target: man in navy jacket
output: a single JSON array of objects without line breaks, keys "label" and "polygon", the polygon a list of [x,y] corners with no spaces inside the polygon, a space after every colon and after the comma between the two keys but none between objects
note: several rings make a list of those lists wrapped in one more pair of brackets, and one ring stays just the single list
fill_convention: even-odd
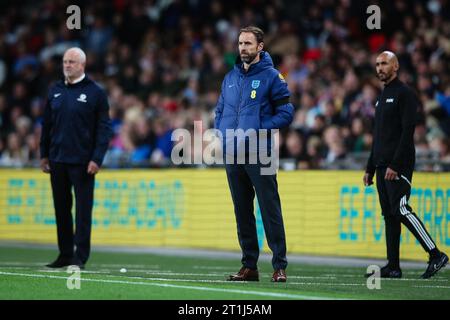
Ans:
[{"label": "man in navy jacket", "polygon": [[[41,159],[41,169],[46,173],[50,173],[57,228],[58,245],[60,254],[55,261],[46,266],[56,268],[72,265],[77,265],[83,268],[89,257],[95,174],[98,172],[112,136],[112,131],[109,116],[109,107],[106,93],[93,81],[85,75],[86,55],[80,48],[71,48],[65,52],[63,59],[63,67],[65,79],[58,82],[50,88],[44,113],[40,145]],[[73,230],[72,213],[72,187],[74,188],[76,204],[75,234]]]},{"label": "man in navy jacket", "polygon": [[255,151],[260,151],[262,139],[252,146],[248,136],[241,139],[235,137],[229,138],[226,131],[240,129],[247,131],[266,129],[279,129],[287,126],[292,122],[294,109],[289,100],[290,94],[283,76],[275,69],[270,55],[263,50],[263,31],[256,27],[248,27],[240,30],[239,37],[239,56],[233,70],[226,75],[222,85],[222,89],[216,109],[215,128],[219,130],[223,138],[223,147],[226,155],[236,151],[236,146],[240,143],[244,146],[246,157],[244,163],[239,162],[235,163],[236,155],[225,160],[225,165],[229,187],[231,192],[237,224],[237,230],[240,246],[242,250],[242,267],[239,272],[230,276],[229,281],[259,281],[257,266],[259,255],[259,250],[254,211],[253,201],[256,193],[261,213],[268,244],[273,253],[272,263],[274,270],[272,281],[277,282],[285,282],[287,278],[285,270],[287,266],[285,234],[276,177],[276,173],[270,174],[261,174],[262,162],[259,158],[255,164],[250,161],[248,155]]}]

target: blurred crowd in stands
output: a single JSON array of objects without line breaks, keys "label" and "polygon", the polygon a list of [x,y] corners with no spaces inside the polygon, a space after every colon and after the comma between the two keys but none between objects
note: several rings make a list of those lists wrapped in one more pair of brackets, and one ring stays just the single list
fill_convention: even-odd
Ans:
[{"label": "blurred crowd in stands", "polygon": [[[303,1],[261,0],[218,1],[196,0],[148,0],[74,1],[58,0],[26,1],[1,1],[0,9],[0,165],[17,167],[37,165],[39,158],[39,141],[42,115],[49,85],[62,77],[62,54],[68,48],[79,45],[87,54],[87,74],[104,87],[109,96],[110,112],[115,134],[105,159],[105,167],[168,166],[173,145],[171,135],[174,129],[185,128],[194,131],[194,121],[202,121],[202,131],[212,127],[215,107],[224,75],[233,67],[237,54],[237,38],[240,27],[251,25],[260,26],[265,32],[265,47],[288,82],[296,112],[292,125],[280,133],[280,157],[289,169],[349,168],[359,169],[364,167],[372,141],[371,135],[375,101],[382,87],[375,75],[374,60],[383,49],[397,53],[400,63],[399,78],[415,89],[422,103],[415,136],[419,170],[450,170],[450,0],[408,0],[386,1],[326,0]],[[81,30],[69,30],[66,25],[68,5],[77,3],[81,9]],[[369,15],[366,10],[371,3],[381,7],[381,30],[369,30],[366,25]]]}]

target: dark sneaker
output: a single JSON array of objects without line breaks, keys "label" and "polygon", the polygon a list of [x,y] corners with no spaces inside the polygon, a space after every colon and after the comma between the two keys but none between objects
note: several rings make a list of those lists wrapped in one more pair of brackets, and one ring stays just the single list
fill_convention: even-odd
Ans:
[{"label": "dark sneaker", "polygon": [[271,281],[274,282],[286,282],[287,280],[287,278],[286,273],[284,269],[279,269],[274,271]]},{"label": "dark sneaker", "polygon": [[448,256],[444,253],[442,251],[439,255],[433,258],[430,257],[429,261],[428,262],[428,266],[421,278],[426,279],[430,278],[431,277],[436,274],[439,270],[445,267],[449,260]]},{"label": "dark sneaker", "polygon": [[61,268],[71,266],[77,266],[81,269],[85,269],[85,266],[79,259],[75,258],[62,257],[60,256],[53,262],[46,265],[46,267],[53,268]]},{"label": "dark sneaker", "polygon": [[[383,278],[402,278],[402,272],[400,268],[396,269],[390,268],[390,267],[386,265],[380,269],[380,277]],[[374,275],[374,271],[373,273],[368,273],[364,276],[367,278],[370,277]]]},{"label": "dark sneaker", "polygon": [[259,275],[258,270],[254,270],[249,268],[243,267],[242,267],[238,273],[229,276],[228,281],[259,281]]},{"label": "dark sneaker", "polygon": [[61,256],[51,263],[47,264],[46,267],[53,268],[60,268],[68,266],[73,264],[73,258],[65,257],[61,257]]}]

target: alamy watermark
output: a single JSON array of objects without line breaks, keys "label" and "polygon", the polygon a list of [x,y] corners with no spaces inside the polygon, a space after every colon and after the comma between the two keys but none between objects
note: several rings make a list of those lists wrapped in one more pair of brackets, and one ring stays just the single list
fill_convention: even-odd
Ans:
[{"label": "alamy watermark", "polygon": [[67,273],[71,274],[70,275],[67,279],[66,285],[69,290],[77,289],[81,289],[81,272],[79,267],[75,265],[72,265],[67,268]]},{"label": "alamy watermark", "polygon": [[80,30],[81,28],[81,10],[79,6],[75,5],[71,5],[67,7],[66,12],[68,14],[72,14],[67,18],[66,23],[66,25],[69,30],[71,30],[75,29]]},{"label": "alamy watermark", "polygon": [[379,6],[377,5],[371,5],[367,7],[366,12],[367,14],[371,14],[366,21],[366,25],[369,30],[380,29],[381,29],[381,10]]},{"label": "alamy watermark", "polygon": [[369,290],[372,290],[377,289],[377,290],[381,289],[381,270],[379,266],[375,265],[369,265],[367,269],[367,274],[371,274],[370,275],[367,279],[366,285]]},{"label": "alamy watermark", "polygon": [[264,129],[230,129],[225,129],[225,135],[220,131],[216,129],[209,129],[203,132],[201,121],[195,121],[193,132],[183,128],[176,129],[172,133],[171,140],[175,142],[171,155],[171,160],[174,165],[200,165],[204,164],[208,165],[257,164],[261,164],[261,175],[272,175],[277,172],[279,165],[279,154],[278,149],[279,129],[274,129],[270,130]]}]

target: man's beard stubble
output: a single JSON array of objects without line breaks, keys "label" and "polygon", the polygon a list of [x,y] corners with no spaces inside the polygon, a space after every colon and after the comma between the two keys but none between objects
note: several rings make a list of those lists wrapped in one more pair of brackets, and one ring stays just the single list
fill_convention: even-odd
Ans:
[{"label": "man's beard stubble", "polygon": [[245,63],[249,64],[254,61],[258,53],[252,54],[245,53],[247,54],[243,55],[245,54],[241,54],[241,60]]},{"label": "man's beard stubble", "polygon": [[391,75],[386,73],[378,73],[377,75],[380,81],[385,82],[389,79]]}]

